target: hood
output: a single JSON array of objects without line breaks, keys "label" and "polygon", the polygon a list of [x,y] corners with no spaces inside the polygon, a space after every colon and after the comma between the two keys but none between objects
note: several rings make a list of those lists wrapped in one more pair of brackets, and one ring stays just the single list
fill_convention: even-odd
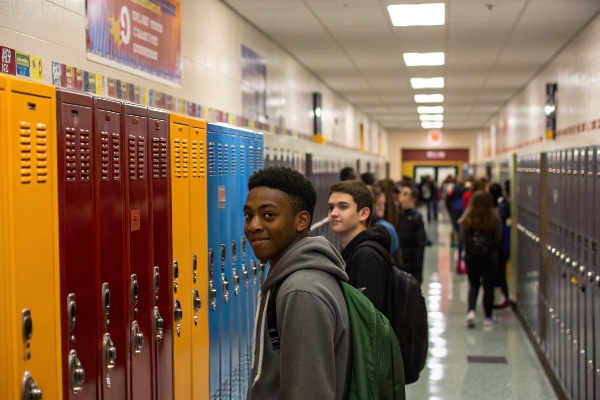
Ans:
[{"label": "hood", "polygon": [[344,281],[348,281],[348,277],[345,271],[345,264],[342,257],[339,253],[329,241],[323,237],[307,237],[294,244],[283,256],[274,268],[270,268],[267,276],[261,287],[261,291],[266,292],[277,286],[277,284],[296,271],[304,269],[315,269],[329,272]]},{"label": "hood", "polygon": [[391,238],[390,234],[387,229],[381,225],[377,225],[363,231],[351,240],[343,251],[344,257],[346,260],[352,254],[354,250],[358,245],[364,241],[374,241],[378,243],[385,249],[390,249],[391,245]]}]

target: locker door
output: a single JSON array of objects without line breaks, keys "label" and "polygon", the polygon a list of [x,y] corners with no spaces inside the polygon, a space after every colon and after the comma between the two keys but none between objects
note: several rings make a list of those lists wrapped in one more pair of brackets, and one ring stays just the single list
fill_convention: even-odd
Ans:
[{"label": "locker door", "polygon": [[173,384],[175,400],[189,400],[192,386],[191,332],[193,315],[192,310],[192,303],[190,233],[190,189],[189,166],[189,119],[184,116],[171,113],[170,118],[170,169],[172,178],[171,183],[172,241],[172,277],[168,278],[172,283],[173,303]]},{"label": "locker door", "polygon": [[91,134],[93,130],[93,100],[91,95],[57,89],[58,119],[58,154],[59,218],[62,312],[61,312],[63,379],[63,390],[66,398],[96,399],[97,395],[97,356],[96,351],[97,273],[96,230],[94,226],[95,211],[93,177],[93,146]]},{"label": "locker door", "polygon": [[219,188],[219,175],[222,171],[222,154],[219,127],[213,124],[207,124],[208,159],[207,203],[208,215],[208,257],[209,297],[210,301],[209,314],[209,338],[210,344],[209,348],[210,364],[210,399],[220,399],[221,394],[220,389],[220,349],[221,345],[220,314],[223,307],[223,291],[221,265],[221,255],[219,233],[219,221],[218,214],[221,194]]},{"label": "locker door", "polygon": [[146,162],[148,154],[148,111],[145,107],[124,103],[122,107],[122,130],[123,134],[121,144],[125,151],[125,231],[128,268],[128,279],[124,282],[128,290],[128,298],[127,307],[129,318],[128,322],[130,337],[128,357],[130,365],[129,382],[131,400],[146,400],[152,398],[152,361],[153,357],[152,338],[153,331],[151,306],[153,294],[150,289],[153,281],[153,257],[151,241],[152,221],[149,177]]},{"label": "locker door", "polygon": [[584,216],[583,221],[585,228],[585,266],[581,270],[581,278],[580,287],[584,301],[585,314],[584,319],[585,323],[583,329],[585,335],[584,350],[582,354],[582,368],[585,375],[585,393],[588,399],[594,399],[594,363],[593,359],[594,349],[594,328],[593,324],[594,314],[594,299],[593,295],[595,246],[594,239],[594,221],[596,217],[594,213],[594,186],[596,171],[596,148],[592,146],[586,148],[585,169],[585,187],[584,200],[582,204]]},{"label": "locker door", "polygon": [[93,144],[95,167],[95,200],[97,204],[96,227],[99,232],[98,250],[99,254],[99,278],[94,292],[97,297],[97,320],[98,333],[97,350],[99,399],[122,400],[127,399],[127,357],[129,336],[127,323],[128,315],[125,308],[127,294],[125,285],[126,273],[125,269],[124,204],[123,162],[124,156],[121,144],[121,102],[94,97],[94,121]]},{"label": "locker door", "polygon": [[[254,132],[255,162],[255,170],[260,170],[264,168],[264,138],[262,133]],[[265,277],[268,273],[269,264],[264,264],[256,260],[258,264],[259,285],[259,289]]]},{"label": "locker door", "polygon": [[165,110],[149,109],[148,138],[151,148],[151,154],[147,157],[148,163],[147,168],[152,187],[152,211],[154,255],[154,260],[149,290],[151,302],[151,316],[153,332],[149,332],[149,340],[154,349],[153,372],[155,399],[166,400],[173,399],[173,378],[172,374],[173,364],[173,301],[171,281],[172,271],[172,250],[170,180],[169,166],[168,133],[169,125],[168,114]]},{"label": "locker door", "polygon": [[208,256],[207,191],[206,148],[206,121],[190,118],[190,127],[191,161],[190,201],[192,276],[190,278],[192,282],[193,323],[191,323],[192,337],[192,370],[193,398],[197,400],[204,400],[209,398],[209,368],[210,364],[209,351],[209,330],[208,323],[209,301]]},{"label": "locker door", "polygon": [[2,150],[0,180],[0,192],[3,199],[4,245],[2,245],[4,263],[7,313],[5,319],[7,381],[1,390],[8,391],[7,398],[63,398],[61,356],[59,244],[58,237],[58,215],[56,119],[55,89],[50,86],[2,76],[4,114],[0,118],[0,141]]},{"label": "locker door", "polygon": [[586,160],[587,154],[586,148],[578,148],[579,154],[577,173],[575,178],[578,182],[576,203],[577,213],[577,256],[574,265],[574,273],[577,279],[576,289],[577,295],[577,313],[575,316],[577,320],[576,357],[578,380],[577,378],[578,392],[581,398],[585,398],[587,390],[586,357],[585,358],[586,346],[586,299],[585,286],[582,291],[582,285],[585,285],[585,271],[587,267],[587,243],[588,241],[586,233],[586,190],[587,164]]},{"label": "locker door", "polygon": [[[7,200],[5,197],[6,191],[4,185],[0,185],[0,227],[0,323],[4,327],[8,327],[10,319],[7,314],[9,309],[7,297],[10,289],[8,270],[8,261],[4,258],[8,253],[7,243],[8,239],[5,235],[5,226],[7,222]],[[8,361],[10,359],[8,341],[8,329],[0,329],[0,352],[3,356],[2,362],[0,362],[0,398],[9,398]],[[7,94],[6,85],[7,77],[0,75],[0,117],[3,121],[7,119],[6,98]],[[8,153],[7,144],[4,140],[8,137],[4,121],[0,125],[0,155],[4,155]],[[0,157],[0,170],[6,171],[7,167],[4,163],[6,156]],[[0,180],[5,181],[5,175],[0,173]]]},{"label": "locker door", "polygon": [[[600,399],[600,345],[598,342],[598,335],[600,335],[600,251],[598,251],[598,241],[600,237],[600,227],[596,221],[594,225],[594,236],[596,247],[593,255],[594,261],[594,275],[593,277],[594,281],[593,300],[594,306],[593,310],[594,318],[593,330],[595,335],[594,348],[593,352],[594,356],[593,369],[594,381],[595,399]],[[600,202],[596,199],[600,199],[600,148],[596,148],[594,194],[593,200],[594,213],[595,219],[600,215]]]},{"label": "locker door", "polygon": [[567,308],[567,291],[569,284],[565,265],[566,251],[568,239],[568,232],[566,228],[566,213],[565,209],[568,205],[567,200],[568,195],[567,190],[567,175],[566,150],[560,151],[560,172],[559,193],[561,193],[558,204],[560,220],[559,231],[559,239],[557,243],[557,260],[559,272],[559,283],[560,289],[559,293],[558,320],[560,336],[559,337],[559,345],[560,349],[559,358],[559,374],[566,386],[567,372],[566,368],[567,364],[567,324],[566,320]]}]

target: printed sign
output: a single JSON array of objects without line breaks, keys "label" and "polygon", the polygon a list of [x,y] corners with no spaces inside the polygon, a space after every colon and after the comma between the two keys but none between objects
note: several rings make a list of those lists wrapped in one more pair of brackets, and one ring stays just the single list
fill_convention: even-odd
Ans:
[{"label": "printed sign", "polygon": [[0,72],[7,74],[13,75],[17,74],[16,73],[15,50],[10,48],[4,47],[0,47],[1,55],[2,59],[1,60],[0,68]]},{"label": "printed sign", "polygon": [[226,200],[225,187],[223,186],[218,186],[218,208],[221,209],[225,209],[226,207]]},{"label": "printed sign", "polygon": [[30,75],[30,63],[29,56],[28,54],[22,53],[17,51],[16,53],[15,51],[16,61],[16,74],[19,75],[27,77],[31,76]]},{"label": "printed sign", "polygon": [[87,52],[89,59],[176,87],[181,84],[181,59],[180,55],[181,29],[180,2],[176,0],[87,0]]},{"label": "printed sign", "polygon": [[132,210],[131,213],[131,231],[135,231],[140,230],[141,226],[140,210]]},{"label": "printed sign", "polygon": [[30,56],[30,75],[31,79],[38,81],[44,80],[43,79],[42,61],[41,57]]},{"label": "printed sign", "polygon": [[52,62],[52,82],[54,86],[61,86],[61,83],[62,69],[64,65],[61,64],[56,62]]}]

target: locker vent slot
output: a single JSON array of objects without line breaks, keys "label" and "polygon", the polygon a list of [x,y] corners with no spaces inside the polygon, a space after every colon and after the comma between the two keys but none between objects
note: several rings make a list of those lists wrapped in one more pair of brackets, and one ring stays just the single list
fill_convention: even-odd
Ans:
[{"label": "locker vent slot", "polygon": [[220,142],[217,146],[217,172],[219,176],[222,176],[223,172],[223,152],[222,145]]},{"label": "locker vent slot", "polygon": [[241,175],[245,175],[245,150],[246,150],[245,146],[240,145],[240,173]]},{"label": "locker vent slot", "polygon": [[263,163],[264,161],[262,157],[262,150],[259,146],[258,148],[257,146],[255,154],[256,158],[256,169],[262,169],[263,167]]},{"label": "locker vent slot", "polygon": [[143,136],[138,136],[137,147],[137,162],[138,180],[145,180],[145,139]]},{"label": "locker vent slot", "polygon": [[160,151],[161,173],[161,177],[163,178],[167,178],[168,172],[168,150],[167,139],[165,138],[160,138]]},{"label": "locker vent slot", "polygon": [[205,149],[204,142],[200,140],[199,145],[199,171],[200,177],[205,177]]},{"label": "locker vent slot", "polygon": [[110,146],[109,139],[109,135],[107,131],[102,131],[101,134],[101,181],[105,182],[109,181],[110,156],[110,152],[109,148]]},{"label": "locker vent slot", "polygon": [[77,173],[76,156],[76,141],[75,128],[66,127],[65,132],[65,145],[66,167],[66,183],[72,183],[76,182]]},{"label": "locker vent slot", "polygon": [[215,176],[216,172],[215,171],[215,154],[214,143],[210,142],[208,146],[208,161],[209,175],[211,176]]},{"label": "locker vent slot", "polygon": [[174,174],[176,178],[180,178],[182,177],[181,170],[181,163],[180,144],[180,140],[179,138],[175,138],[173,139],[174,159]]},{"label": "locker vent slot", "polygon": [[31,181],[31,126],[29,122],[20,122],[20,150],[21,152],[20,159],[21,183],[30,183]]},{"label": "locker vent slot", "polygon": [[160,139],[155,137],[156,138],[152,138],[152,173],[153,179],[160,179]]},{"label": "locker vent slot", "polygon": [[182,170],[183,176],[184,178],[188,178],[188,174],[189,172],[188,167],[189,161],[188,146],[188,140],[183,138],[182,143]]},{"label": "locker vent slot", "polygon": [[254,172],[256,170],[255,165],[254,147],[253,146],[249,146],[249,153],[250,169],[250,173]]},{"label": "locker vent slot", "polygon": [[236,176],[236,150],[235,146],[232,145],[231,148],[231,170],[230,172],[232,176]]},{"label": "locker vent slot", "polygon": [[196,140],[192,141],[191,149],[192,167],[192,177],[197,179],[198,175],[198,145]]},{"label": "locker vent slot", "polygon": [[112,133],[113,162],[112,161],[113,168],[112,173],[113,171],[113,181],[120,181],[120,137],[119,133]]},{"label": "locker vent slot", "polygon": [[81,181],[84,183],[89,183],[90,181],[90,134],[89,130],[84,129],[80,129],[80,150],[81,172]]},{"label": "locker vent slot", "polygon": [[128,147],[129,155],[129,172],[130,180],[134,181],[136,179],[137,163],[136,165],[137,156],[137,152],[136,139],[134,135],[128,135],[128,141],[129,149]]},{"label": "locker vent slot", "polygon": [[37,179],[38,183],[45,183],[48,178],[48,169],[47,138],[47,133],[46,124],[38,123],[36,126],[36,138],[37,160],[36,164],[37,170]]},{"label": "locker vent slot", "polygon": [[224,149],[224,156],[223,160],[224,170],[224,174],[225,176],[229,176],[229,164],[230,160],[229,155],[229,145],[227,144],[225,144]]}]

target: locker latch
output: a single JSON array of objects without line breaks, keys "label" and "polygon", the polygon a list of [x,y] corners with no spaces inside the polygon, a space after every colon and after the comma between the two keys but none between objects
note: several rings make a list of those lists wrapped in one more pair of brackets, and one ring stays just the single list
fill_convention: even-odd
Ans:
[{"label": "locker latch", "polygon": [[138,322],[134,321],[132,324],[132,330],[131,334],[132,342],[132,346],[134,349],[134,354],[137,358],[141,352],[142,347],[144,342],[143,333],[140,331]]},{"label": "locker latch", "polygon": [[178,278],[179,274],[178,263],[177,261],[173,261],[173,285],[174,293],[177,293],[178,285]]},{"label": "locker latch", "polygon": [[222,284],[223,298],[226,304],[228,303],[229,297],[229,284],[226,278],[225,274],[222,274]]},{"label": "locker latch", "polygon": [[154,336],[156,341],[159,342],[161,341],[163,337],[164,327],[164,321],[159,312],[158,307],[155,306],[153,310],[154,326]]},{"label": "locker latch", "polygon": [[245,260],[246,254],[246,239],[245,237],[241,237],[242,252],[242,256]]},{"label": "locker latch", "polygon": [[240,279],[236,269],[234,268],[233,267],[232,276],[233,274],[234,291],[234,295],[237,296],[238,296],[239,292],[239,285]]},{"label": "locker latch", "polygon": [[27,349],[25,355],[25,360],[29,360],[31,357],[31,353],[29,349],[30,347],[30,341],[32,337],[33,331],[33,324],[30,310],[25,308],[22,312],[22,327],[23,339],[25,343],[25,348]]},{"label": "locker latch", "polygon": [[251,268],[253,279],[253,286],[256,287],[257,283],[257,266],[255,260],[251,260]]},{"label": "locker latch", "polygon": [[106,368],[107,378],[107,386],[110,387],[110,380],[108,376],[109,371],[114,368],[115,364],[116,357],[116,348],[111,338],[109,332],[104,335],[103,345],[103,349],[104,363]]},{"label": "locker latch", "polygon": [[197,325],[198,323],[198,316],[199,310],[201,307],[201,301],[198,290],[194,288],[193,293],[193,297],[194,317],[194,324]]},{"label": "locker latch", "polygon": [[221,261],[222,271],[226,270],[225,269],[226,253],[226,246],[223,244],[220,245],[221,251]]},{"label": "locker latch", "polygon": [[104,315],[105,324],[105,328],[109,327],[108,313],[109,315],[110,305],[110,295],[109,284],[105,282],[102,286],[101,290],[102,296],[102,304]]},{"label": "locker latch", "polygon": [[130,312],[132,315],[138,311],[136,305],[137,307],[138,301],[138,282],[136,273],[131,275],[130,288]]},{"label": "locker latch", "polygon": [[177,299],[175,299],[174,310],[174,320],[176,321],[177,325],[177,334],[179,338],[181,331],[181,326],[180,322],[182,319],[183,315],[180,301]]},{"label": "locker latch", "polygon": [[197,279],[197,255],[195,254],[194,253],[192,261],[193,273],[193,283],[196,283]]},{"label": "locker latch", "polygon": [[32,377],[30,373],[26,371],[23,378],[23,400],[42,400],[42,391],[37,385],[35,381]]},{"label": "locker latch", "polygon": [[160,267],[156,266],[154,268],[154,281],[153,279],[154,287],[154,291],[156,300],[158,300],[159,296],[158,297],[160,281],[160,275],[159,268]]},{"label": "locker latch", "polygon": [[70,386],[73,393],[77,394],[81,392],[83,388],[82,385],[85,379],[85,372],[80,361],[77,356],[75,350],[71,350],[69,356],[69,374]]},{"label": "locker latch", "polygon": [[244,281],[245,287],[245,291],[247,292],[249,288],[249,278],[247,268],[245,263],[242,263],[242,270]]},{"label": "locker latch", "polygon": [[67,300],[67,308],[68,328],[69,332],[73,331],[76,321],[76,309],[75,294],[72,293],[68,295]]},{"label": "locker latch", "polygon": [[231,245],[232,251],[232,264],[235,266],[237,259],[237,248],[235,240],[234,242],[233,240]]},{"label": "locker latch", "polygon": [[209,291],[210,303],[213,310],[214,311],[216,310],[217,302],[217,292],[215,287],[214,280],[211,279],[209,282]]}]

